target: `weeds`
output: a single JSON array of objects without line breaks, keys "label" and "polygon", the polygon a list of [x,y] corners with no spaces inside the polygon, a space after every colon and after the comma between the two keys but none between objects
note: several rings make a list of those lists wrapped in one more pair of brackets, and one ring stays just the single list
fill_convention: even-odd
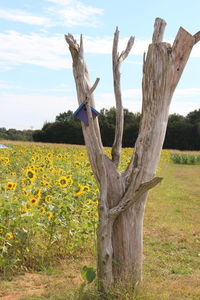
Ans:
[{"label": "weeds", "polygon": [[198,154],[195,155],[195,154],[178,153],[172,153],[170,156],[171,160],[176,164],[180,164],[195,165],[200,165],[200,155]]}]

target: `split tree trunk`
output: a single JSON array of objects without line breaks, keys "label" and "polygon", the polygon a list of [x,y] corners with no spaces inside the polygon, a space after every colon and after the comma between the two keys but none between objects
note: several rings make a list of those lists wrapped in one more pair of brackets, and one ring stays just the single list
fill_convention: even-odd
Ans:
[{"label": "split tree trunk", "polygon": [[143,233],[143,218],[148,191],[163,179],[155,177],[156,170],[166,131],[170,103],[174,91],[180,78],[193,46],[200,40],[200,31],[193,36],[182,28],[180,28],[173,44],[163,43],[162,39],[166,23],[163,19],[156,18],[152,42],[149,46],[147,55],[144,59],[142,87],[143,96],[142,115],[139,134],[135,146],[131,161],[126,170],[122,174],[117,170],[120,160],[122,142],[123,122],[123,111],[120,86],[120,74],[119,70],[121,62],[127,57],[133,45],[134,38],[129,39],[126,49],[119,56],[118,51],[118,40],[119,32],[116,28],[113,45],[113,64],[114,86],[117,114],[116,112],[116,127],[115,138],[112,150],[112,161],[104,153],[99,127],[97,119],[93,120],[89,104],[94,107],[94,100],[92,94],[98,83],[99,78],[91,88],[87,67],[83,57],[83,44],[81,35],[80,47],[71,34],[65,35],[73,60],[73,70],[79,104],[86,100],[88,104],[86,105],[89,121],[89,127],[82,124],[82,128],[92,168],[100,190],[99,206],[98,248],[98,272],[99,288],[106,292],[114,281],[130,279],[134,287],[142,278]]}]

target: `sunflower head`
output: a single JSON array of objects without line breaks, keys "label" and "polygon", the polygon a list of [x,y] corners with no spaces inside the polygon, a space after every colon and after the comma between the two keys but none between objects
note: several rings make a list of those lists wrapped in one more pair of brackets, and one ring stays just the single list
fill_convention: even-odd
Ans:
[{"label": "sunflower head", "polygon": [[7,182],[6,185],[6,190],[15,190],[16,188],[16,183],[12,182]]},{"label": "sunflower head", "polygon": [[22,181],[22,184],[28,187],[32,187],[33,183],[33,182],[28,176],[26,179],[25,177]]},{"label": "sunflower head", "polygon": [[35,197],[31,197],[29,201],[29,204],[32,206],[36,206],[38,204],[39,200],[39,199]]},{"label": "sunflower head", "polygon": [[35,171],[34,170],[30,168],[31,169],[27,169],[26,172],[27,179],[28,177],[31,181],[32,180],[35,178]]},{"label": "sunflower head", "polygon": [[61,176],[58,180],[58,182],[59,186],[63,188],[68,186],[72,185],[73,181],[71,177],[72,176]]}]

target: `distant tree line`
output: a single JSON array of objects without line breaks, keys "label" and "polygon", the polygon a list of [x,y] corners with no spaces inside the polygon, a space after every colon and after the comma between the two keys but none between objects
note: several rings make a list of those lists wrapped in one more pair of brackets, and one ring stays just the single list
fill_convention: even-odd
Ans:
[{"label": "distant tree line", "polygon": [[[4,127],[0,128],[0,140],[11,140],[28,141],[47,142],[56,143],[75,144],[84,145],[84,140],[81,128],[81,121],[72,117],[73,112],[69,110],[68,112],[61,113],[56,117],[55,122],[46,122],[43,126],[41,130],[17,130],[12,128],[7,130]],[[163,148],[168,149],[191,150],[200,150],[200,109],[189,113],[186,117],[178,114],[174,114],[170,115],[165,139]],[[138,134],[141,115],[140,113],[134,113],[130,112],[126,109],[124,109],[124,124],[123,147],[130,147],[134,146]],[[116,111],[114,107],[110,109],[102,109],[98,117],[102,135],[103,144],[106,146],[111,146],[114,138],[115,122]]]},{"label": "distant tree line", "polygon": [[[189,113],[186,117],[178,114],[173,114],[169,116],[169,120],[165,139],[163,148],[168,149],[191,150],[200,150],[200,109]],[[33,132],[33,140],[41,142],[63,143],[70,144],[77,144],[81,145],[84,144],[84,139],[82,133],[80,121],[72,117],[73,111],[67,111],[56,116],[55,122],[45,123],[42,129]],[[134,146],[138,134],[141,115],[140,113],[134,113],[130,112],[126,109],[124,109],[124,126],[123,147],[130,147]],[[111,146],[114,138],[115,122],[116,111],[114,107],[110,109],[102,109],[98,117],[102,135],[103,144],[106,146]]]},{"label": "distant tree line", "polygon": [[32,141],[33,139],[33,130],[17,130],[12,128],[7,130],[7,129],[3,127],[1,128],[0,129],[0,140],[11,140],[28,141]]}]

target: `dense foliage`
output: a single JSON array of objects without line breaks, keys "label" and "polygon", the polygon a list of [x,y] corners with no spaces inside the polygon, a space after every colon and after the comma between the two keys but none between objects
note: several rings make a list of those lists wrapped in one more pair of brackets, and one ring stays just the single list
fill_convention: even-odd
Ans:
[{"label": "dense foliage", "polygon": [[[195,110],[187,115],[186,117],[176,114],[170,115],[164,145],[165,149],[194,150],[200,150],[200,110]],[[79,120],[72,118],[72,112],[68,111],[57,116],[55,122],[44,124],[42,130],[38,130],[33,133],[33,137],[34,141],[59,143],[76,144],[84,144],[84,141],[81,128],[81,123]],[[134,146],[138,134],[141,115],[138,113],[134,114],[126,109],[124,111],[124,124],[123,147],[130,147]],[[105,109],[100,110],[99,121],[104,146],[111,146],[114,138],[115,122],[116,111],[114,107],[109,110]]]},{"label": "dense foliage", "polygon": [[11,140],[28,141],[32,141],[33,130],[17,130],[12,128],[7,130],[7,129],[3,127],[1,128],[0,129],[0,139],[3,140]]}]

